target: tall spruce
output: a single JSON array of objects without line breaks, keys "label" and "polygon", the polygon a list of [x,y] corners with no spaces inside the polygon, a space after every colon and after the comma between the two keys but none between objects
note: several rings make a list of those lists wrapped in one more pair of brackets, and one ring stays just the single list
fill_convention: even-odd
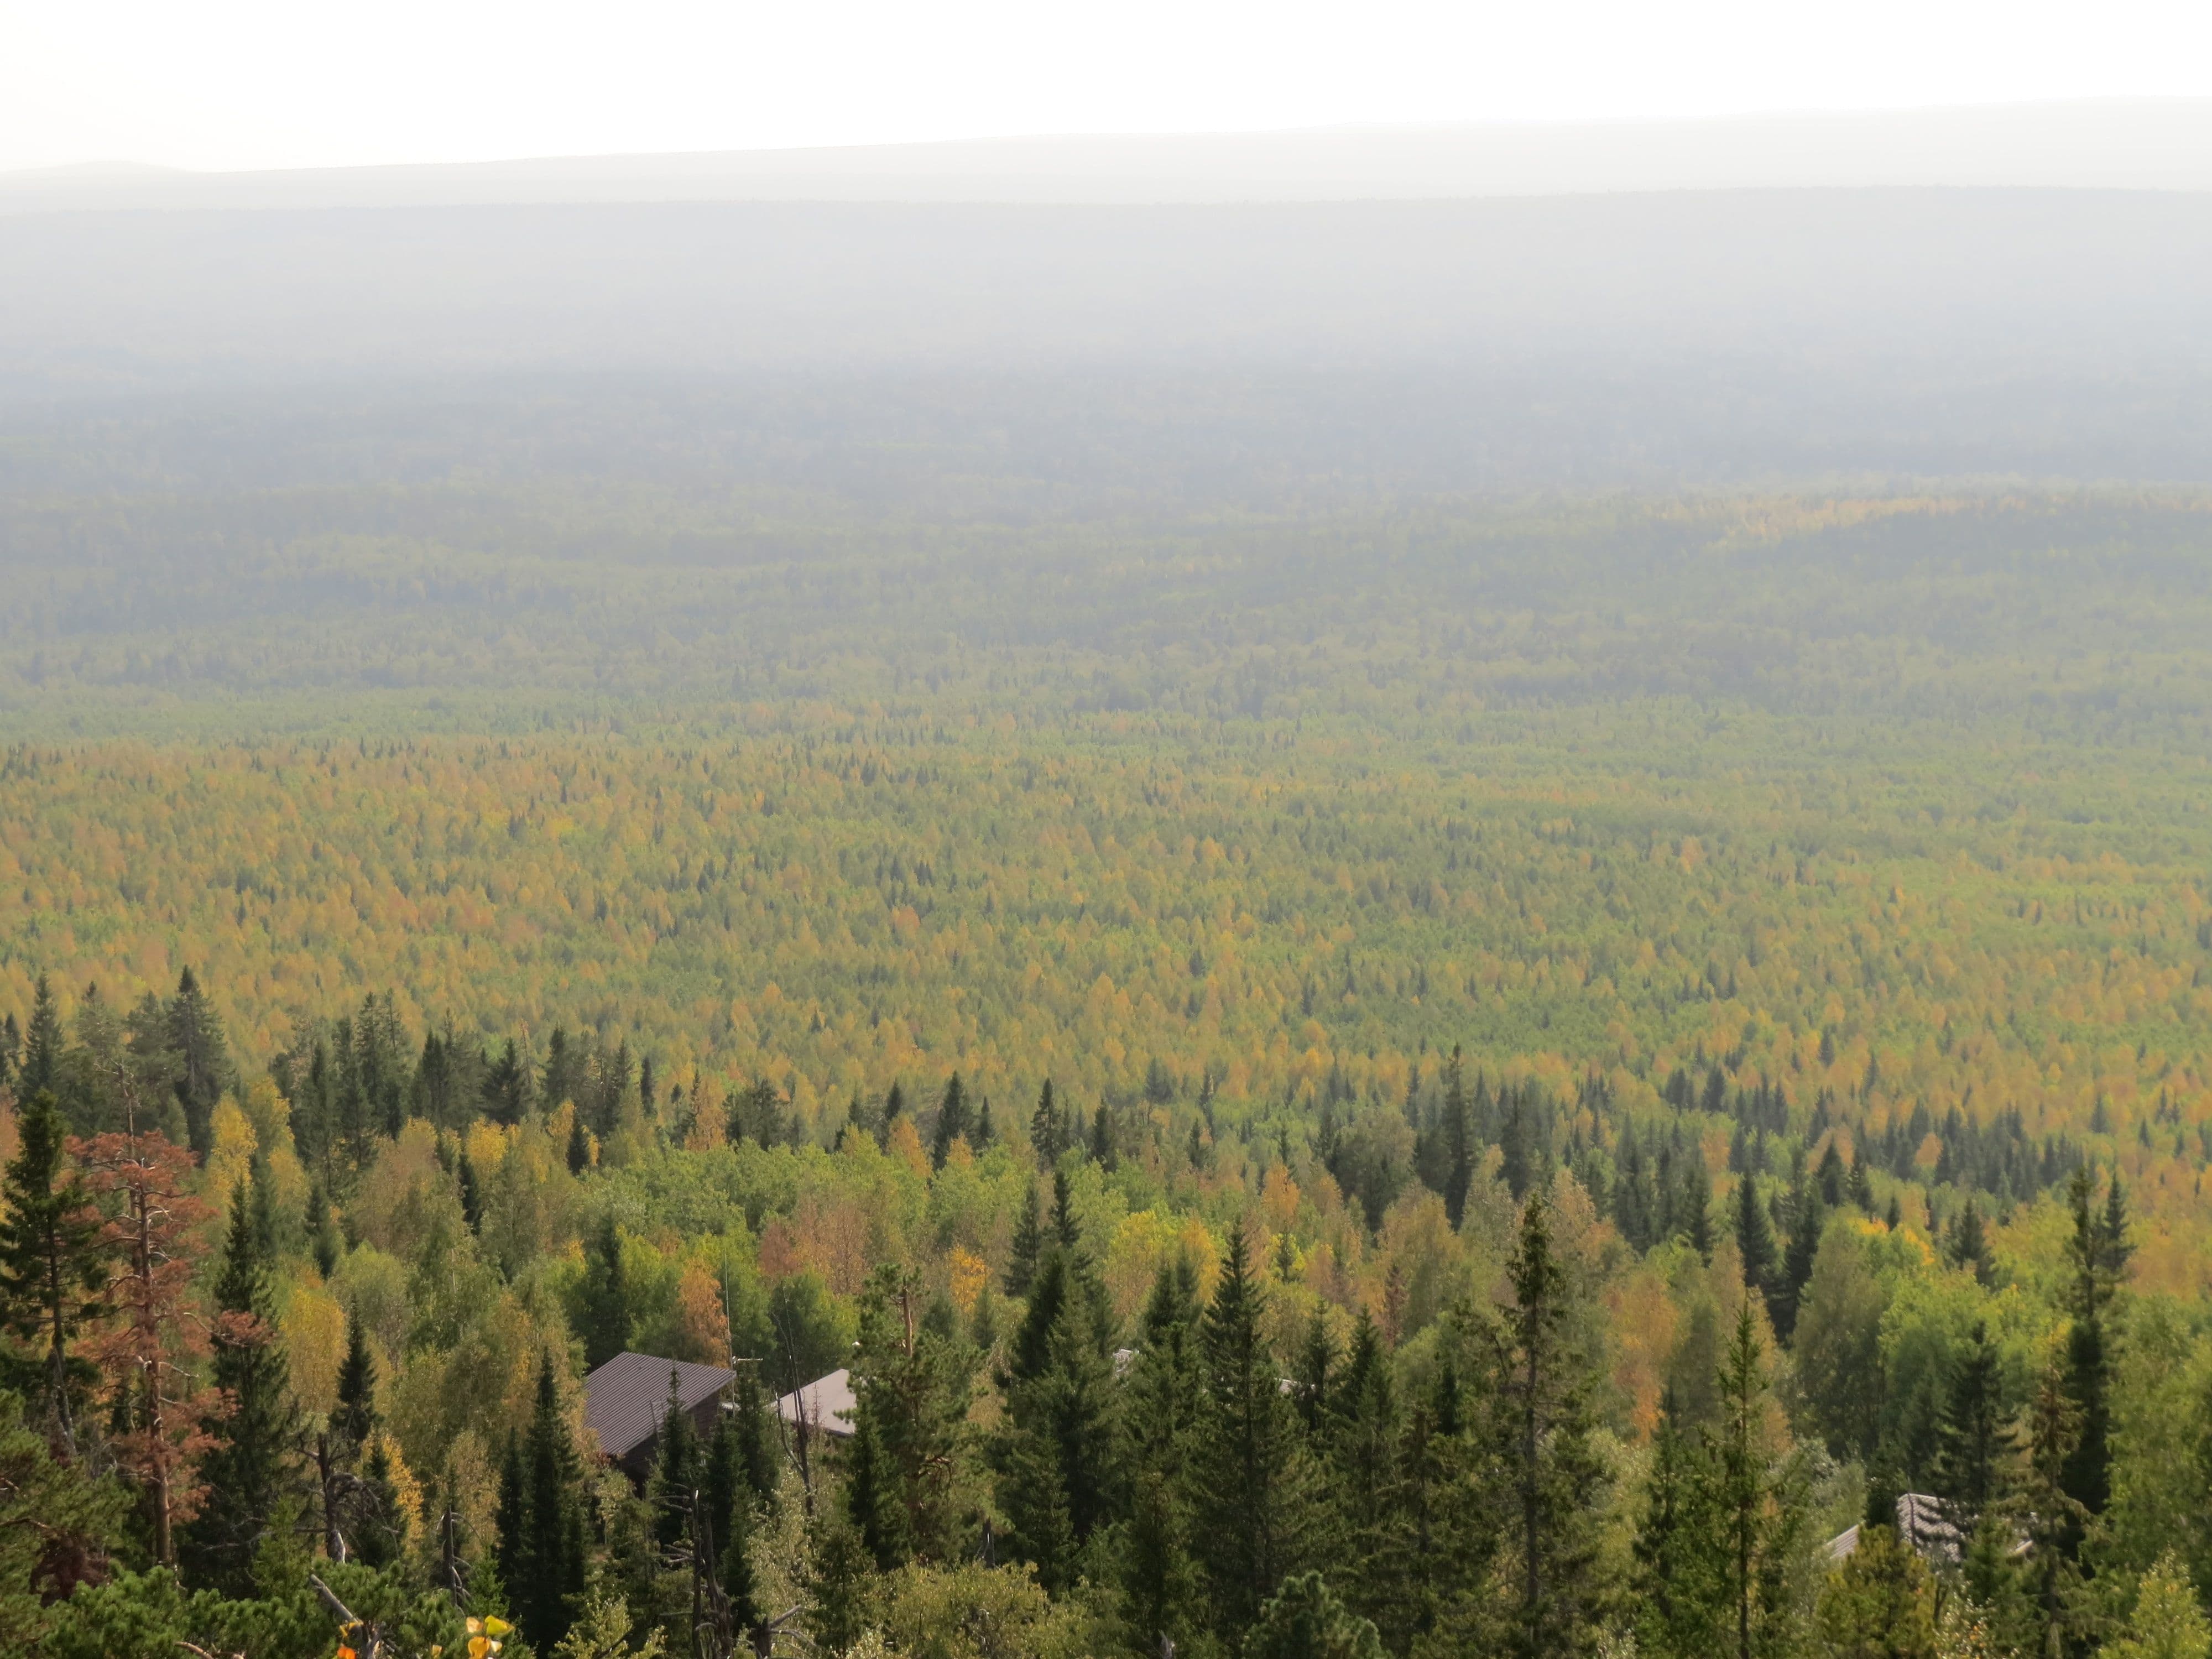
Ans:
[{"label": "tall spruce", "polygon": [[1790,1207],[1791,1227],[1788,1245],[1783,1257],[1777,1294],[1770,1302],[1771,1316],[1777,1339],[1786,1346],[1793,1340],[1806,1287],[1813,1276],[1826,1219],[1821,1188],[1815,1182],[1801,1182],[1793,1194]]},{"label": "tall spruce", "polygon": [[887,1264],[873,1271],[863,1291],[860,1336],[850,1370],[856,1401],[848,1462],[847,1500],[853,1521],[879,1568],[888,1571],[912,1560],[945,1563],[960,1553],[958,1489],[972,1385],[972,1364],[958,1340],[931,1327],[923,1317],[919,1276],[911,1271]]},{"label": "tall spruce", "polygon": [[2013,1449],[2003,1395],[2001,1358],[1984,1321],[1976,1321],[1964,1351],[1954,1358],[1940,1424],[1932,1485],[1962,1538],[1971,1537],[1983,1516],[2005,1498],[2008,1462]]},{"label": "tall spruce", "polygon": [[174,1066],[173,1087],[182,1109],[191,1149],[204,1158],[211,1148],[213,1110],[228,1083],[228,1063],[220,1025],[190,967],[181,970],[176,991],[165,1009],[166,1041]]},{"label": "tall spruce", "polygon": [[1115,1569],[1125,1615],[1147,1654],[1188,1648],[1204,1626],[1200,1572],[1192,1548],[1193,1510],[1183,1477],[1203,1399],[1196,1273],[1187,1255],[1158,1273],[1143,1312],[1122,1398],[1119,1459],[1127,1489]]},{"label": "tall spruce", "polygon": [[207,1493],[200,1510],[184,1531],[179,1552],[189,1579],[232,1595],[253,1595],[255,1557],[272,1528],[290,1523],[301,1491],[301,1426],[289,1389],[286,1354],[276,1329],[270,1191],[265,1166],[257,1164],[251,1176],[240,1180],[232,1194],[224,1252],[214,1289],[216,1322],[211,1380],[224,1393],[228,1408],[213,1427],[214,1442],[199,1465]]},{"label": "tall spruce", "polygon": [[1455,1043],[1445,1065],[1442,1128],[1444,1142],[1444,1183],[1443,1193],[1449,1223],[1455,1231],[1462,1223],[1474,1168],[1474,1139],[1465,1085],[1461,1049]]},{"label": "tall spruce", "polygon": [[1606,1465],[1596,1449],[1589,1405],[1590,1361],[1571,1342],[1565,1277],[1553,1253],[1547,1200],[1539,1190],[1527,1200],[1508,1274],[1513,1294],[1500,1352],[1492,1437],[1496,1455],[1506,1471],[1504,1498],[1510,1506],[1510,1592],[1515,1609],[1504,1646],[1521,1659],[1561,1659],[1589,1651],[1603,1608],[1606,1589],[1600,1574],[1599,1525],[1610,1484]]},{"label": "tall spruce", "polygon": [[1726,1648],[1730,1633],[1730,1598],[1723,1528],[1718,1509],[1719,1487],[1708,1444],[1700,1432],[1680,1424],[1672,1389],[1665,1392],[1653,1438],[1644,1504],[1634,1546],[1636,1629],[1641,1650],[1657,1659],[1709,1659]]},{"label": "tall spruce", "polygon": [[952,1073],[941,1098],[932,1140],[931,1155],[933,1168],[942,1170],[956,1141],[972,1142],[973,1123],[966,1093],[958,1073]]},{"label": "tall spruce", "polygon": [[[2092,1519],[2103,1512],[2111,1498],[2112,1395],[2115,1366],[2110,1314],[2130,1256],[2124,1199],[2115,1173],[2102,1210],[2095,1204],[2095,1176],[2087,1166],[2075,1170],[2068,1188],[2073,1224],[2066,1246],[2069,1325],[2066,1353],[2067,1389],[2077,1413],[2075,1444],[2064,1464],[2063,1488],[2083,1516]],[[2069,1537],[2069,1553],[2079,1552],[2080,1528]]]},{"label": "tall spruce", "polygon": [[1205,1384],[1200,1419],[1185,1467],[1196,1525],[1195,1536],[1218,1629],[1233,1634],[1249,1628],[1283,1576],[1304,1564],[1308,1520],[1302,1444],[1264,1332],[1261,1289],[1252,1274],[1242,1227],[1231,1227],[1225,1261],[1200,1329]]},{"label": "tall spruce", "polygon": [[1747,1171],[1738,1178],[1734,1206],[1734,1228],[1741,1261],[1742,1281],[1746,1288],[1759,1292],[1768,1304],[1771,1316],[1780,1286],[1779,1260],[1769,1214],[1759,1197],[1755,1176]]},{"label": "tall spruce", "polygon": [[586,1529],[582,1467],[561,1407],[550,1355],[541,1358],[532,1419],[525,1434],[511,1437],[501,1480],[496,1560],[500,1578],[520,1633],[536,1652],[550,1654],[568,1632],[580,1608],[586,1585]]},{"label": "tall spruce", "polygon": [[1025,1317],[1014,1336],[1001,1382],[1006,1400],[1006,1431],[998,1443],[999,1490],[1017,1553],[1036,1564],[1042,1582],[1056,1591],[1074,1583],[1084,1550],[1115,1512],[1117,1497],[1113,1436],[1114,1383],[1103,1298],[1079,1252],[1055,1243],[1041,1262]]},{"label": "tall spruce", "polygon": [[41,972],[34,981],[33,1006],[25,1033],[21,1056],[14,1082],[16,1098],[27,1100],[43,1093],[58,1093],[62,1082],[61,1069],[64,1044],[58,1009],[47,974]]},{"label": "tall spruce", "polygon": [[1787,1651],[1790,1632],[1790,1572],[1802,1546],[1803,1511],[1792,1466],[1777,1462],[1765,1440],[1771,1383],[1751,1304],[1741,1305],[1717,1382],[1722,1410],[1715,1460],[1715,1508],[1723,1546],[1723,1557],[1730,1608],[1729,1638],[1737,1659]]},{"label": "tall spruce", "polygon": [[622,1239],[616,1222],[611,1215],[603,1217],[588,1238],[585,1255],[585,1271],[579,1290],[577,1334],[584,1344],[586,1370],[595,1369],[629,1347],[634,1314],[623,1264]]},{"label": "tall spruce", "polygon": [[1045,1244],[1036,1186],[1033,1179],[1015,1223],[1004,1284],[1008,1296],[1028,1297]]},{"label": "tall spruce", "polygon": [[667,1395],[660,1409],[648,1497],[653,1510],[653,1528],[655,1542],[665,1552],[674,1550],[692,1534],[694,1525],[693,1505],[698,1501],[702,1484],[702,1458],[696,1426],[683,1401],[678,1375],[672,1366]]},{"label": "tall spruce", "polygon": [[70,1457],[76,1451],[75,1396],[88,1382],[89,1368],[70,1356],[70,1346],[80,1330],[106,1310],[102,1290],[108,1256],[101,1218],[65,1152],[66,1136],[61,1112],[52,1091],[31,1094],[18,1119],[18,1151],[0,1176],[0,1320],[10,1334],[40,1350],[35,1395],[41,1402],[50,1443]]},{"label": "tall spruce", "polygon": [[1041,1087],[1038,1100],[1030,1117],[1029,1133],[1033,1152],[1042,1169],[1050,1169],[1066,1148],[1065,1131],[1051,1079],[1045,1079]]}]

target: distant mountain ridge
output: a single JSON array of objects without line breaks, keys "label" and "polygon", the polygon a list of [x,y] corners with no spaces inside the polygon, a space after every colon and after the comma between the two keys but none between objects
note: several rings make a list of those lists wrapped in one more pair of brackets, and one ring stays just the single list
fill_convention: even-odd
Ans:
[{"label": "distant mountain ridge", "polygon": [[0,212],[146,208],[313,209],[342,207],[732,201],[1096,204],[1399,200],[1727,189],[1911,187],[2060,187],[2166,191],[2212,191],[2212,99],[2112,99],[1977,107],[1750,116],[1692,120],[1344,127],[1254,133],[1006,137],[941,143],[214,173],[106,162],[0,175]]}]

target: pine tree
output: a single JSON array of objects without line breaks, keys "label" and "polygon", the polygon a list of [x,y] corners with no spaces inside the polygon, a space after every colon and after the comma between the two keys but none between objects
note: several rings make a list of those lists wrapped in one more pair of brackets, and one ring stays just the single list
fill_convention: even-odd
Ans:
[{"label": "pine tree", "polygon": [[579,1612],[586,1588],[586,1557],[581,1465],[561,1410],[550,1355],[541,1360],[532,1416],[526,1435],[512,1438],[502,1472],[498,1519],[497,1569],[521,1634],[537,1652],[550,1653],[566,1634]]},{"label": "pine tree", "polygon": [[931,1158],[933,1169],[942,1170],[955,1140],[969,1140],[972,1127],[966,1095],[957,1071],[952,1073],[942,1097],[932,1142]]},{"label": "pine tree", "polygon": [[1202,1413],[1185,1467],[1196,1527],[1194,1536],[1211,1593],[1218,1628],[1233,1633],[1250,1627],[1273,1588],[1304,1559],[1307,1520],[1302,1449],[1262,1328],[1260,1288],[1251,1275],[1242,1228],[1231,1228],[1225,1263],[1200,1327],[1205,1387]]},{"label": "pine tree", "polygon": [[254,1557],[270,1527],[284,1523],[299,1495],[297,1413],[289,1395],[285,1352],[275,1331],[266,1168],[257,1164],[252,1177],[240,1180],[233,1193],[224,1255],[213,1292],[217,1314],[212,1378],[229,1402],[199,1470],[208,1489],[204,1505],[185,1532],[182,1553],[189,1576],[232,1595],[252,1595]]},{"label": "pine tree", "polygon": [[70,1346],[82,1327],[105,1312],[104,1272],[109,1255],[100,1218],[78,1175],[65,1158],[64,1120],[52,1091],[30,1095],[18,1118],[18,1150],[0,1178],[0,1321],[12,1335],[45,1348],[40,1389],[52,1443],[64,1457],[76,1455],[74,1395],[82,1388],[84,1365],[70,1358]]},{"label": "pine tree", "polygon": [[603,1218],[591,1237],[586,1252],[585,1273],[579,1291],[580,1303],[576,1332],[584,1344],[586,1370],[595,1369],[629,1347],[632,1316],[618,1229],[611,1215]]},{"label": "pine tree", "polygon": [[578,1113],[572,1119],[565,1150],[565,1164],[571,1176],[579,1176],[591,1164],[591,1146],[581,1114]]}]

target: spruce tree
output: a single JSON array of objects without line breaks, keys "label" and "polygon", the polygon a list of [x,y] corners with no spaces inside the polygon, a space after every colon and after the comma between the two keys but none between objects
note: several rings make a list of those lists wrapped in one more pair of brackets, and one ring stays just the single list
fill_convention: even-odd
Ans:
[{"label": "spruce tree", "polygon": [[1769,1303],[1770,1311],[1779,1288],[1779,1266],[1774,1237],[1766,1208],[1759,1200],[1755,1177],[1747,1172],[1738,1179],[1735,1206],[1735,1233],[1741,1259],[1742,1280],[1746,1288],[1758,1292]]},{"label": "spruce tree", "polygon": [[1700,1434],[1680,1425],[1671,1389],[1662,1397],[1661,1415],[1654,1435],[1644,1505],[1634,1547],[1633,1584],[1639,1648],[1655,1659],[1707,1659],[1723,1650],[1729,1633],[1729,1587],[1717,1480],[1709,1449]]},{"label": "spruce tree", "polygon": [[18,1151],[0,1175],[0,1320],[10,1334],[44,1350],[35,1396],[42,1401],[51,1443],[64,1455],[74,1456],[76,1448],[73,1395],[84,1383],[86,1366],[70,1358],[69,1346],[82,1328],[104,1312],[104,1269],[108,1255],[101,1218],[64,1153],[65,1131],[58,1107],[50,1090],[30,1095],[18,1118]]},{"label": "spruce tree", "polygon": [[1948,1381],[1934,1468],[1933,1490],[1944,1501],[1947,1515],[1964,1539],[1972,1537],[1983,1515],[2004,1498],[2004,1481],[2010,1441],[2003,1406],[2001,1358],[1984,1322],[1976,1321],[1965,1351],[1955,1359]]},{"label": "spruce tree", "polygon": [[184,1115],[189,1146],[204,1158],[212,1146],[212,1113],[228,1081],[228,1064],[220,1026],[189,966],[180,972],[177,990],[165,1010],[167,1046],[174,1064],[174,1090]]},{"label": "spruce tree", "polygon": [[1338,1564],[1345,1594],[1353,1610],[1392,1631],[1407,1631],[1419,1619],[1408,1605],[1407,1587],[1393,1571],[1402,1553],[1400,1537],[1406,1496],[1398,1464],[1401,1427],[1389,1354],[1377,1326],[1363,1307],[1328,1409],[1324,1429],[1325,1453],[1329,1471],[1327,1490],[1333,1500],[1328,1559]]},{"label": "spruce tree", "polygon": [[1118,1166],[1118,1154],[1112,1116],[1109,1107],[1103,1103],[1095,1109],[1089,1148],[1090,1158],[1103,1170],[1111,1171]]},{"label": "spruce tree", "polygon": [[550,1355],[542,1358],[532,1419],[526,1434],[511,1441],[501,1478],[497,1561],[500,1577],[522,1636],[538,1653],[550,1653],[574,1621],[586,1589],[586,1558],[582,1467],[561,1409]]},{"label": "spruce tree", "polygon": [[773,1507],[780,1489],[780,1441],[754,1365],[741,1365],[730,1391],[731,1409],[721,1419],[731,1440],[736,1474],[743,1482],[749,1503],[757,1507]]},{"label": "spruce tree", "polygon": [[[2087,1166],[2076,1170],[2068,1188],[2074,1225],[2067,1243],[2069,1326],[2067,1351],[2067,1389],[2077,1417],[2075,1444],[2065,1462],[2063,1486],[2068,1496],[2087,1518],[2101,1515],[2111,1496],[2111,1437],[2113,1370],[2109,1313],[2132,1249],[2127,1240],[2124,1201],[2115,1174],[2101,1213],[2094,1203],[2095,1179]],[[2069,1538],[2069,1553],[2079,1552],[2079,1529]]]},{"label": "spruce tree", "polygon": [[200,1510],[184,1531],[180,1553],[191,1580],[234,1596],[252,1595],[255,1555],[271,1527],[287,1522],[300,1494],[298,1418],[289,1394],[285,1352],[275,1331],[268,1182],[264,1166],[256,1165],[252,1176],[240,1180],[232,1196],[224,1254],[213,1291],[216,1316],[211,1380],[226,1395],[229,1408],[214,1426],[214,1442],[199,1465],[207,1493]]},{"label": "spruce tree", "polygon": [[1589,1359],[1570,1343],[1565,1278],[1552,1251],[1547,1204],[1539,1191],[1523,1206],[1521,1231],[1508,1274],[1513,1291],[1494,1398],[1492,1440],[1505,1474],[1514,1617],[1506,1647],[1521,1659],[1544,1659],[1586,1653],[1593,1641],[1604,1589],[1599,1577],[1598,1526],[1609,1486],[1605,1466],[1593,1442]]},{"label": "spruce tree", "polygon": [[1073,1583],[1080,1553],[1114,1511],[1117,1498],[1112,1431],[1114,1381],[1108,1357],[1103,1295],[1095,1292],[1080,1255],[1056,1245],[1040,1266],[1036,1294],[1011,1346],[1003,1385],[1006,1423],[996,1452],[1001,1504],[1008,1516],[1015,1552],[1037,1566],[1041,1581],[1056,1591]]},{"label": "spruce tree", "polygon": [[579,1291],[577,1334],[584,1344],[586,1370],[593,1370],[629,1347],[632,1315],[617,1224],[611,1215],[603,1218],[588,1241],[585,1258],[585,1272]]},{"label": "spruce tree", "polygon": [[648,1496],[653,1510],[653,1528],[655,1542],[664,1552],[676,1549],[692,1531],[692,1509],[701,1490],[700,1452],[695,1425],[681,1399],[678,1375],[672,1367],[667,1396],[661,1409]]},{"label": "spruce tree", "polygon": [[1946,1240],[1945,1255],[1952,1266],[1972,1269],[1978,1282],[1984,1288],[1991,1287],[1995,1279],[1995,1264],[1983,1218],[1975,1199],[1970,1195]]},{"label": "spruce tree", "polygon": [[1198,1552],[1206,1573],[1218,1629],[1233,1634],[1249,1628],[1283,1576],[1304,1561],[1308,1520],[1302,1448],[1263,1330],[1260,1287],[1252,1276],[1242,1228],[1231,1228],[1225,1263],[1200,1327],[1204,1375],[1203,1409],[1186,1465]]},{"label": "spruce tree", "polygon": [[1792,1469],[1775,1468],[1764,1440],[1770,1381],[1749,1301],[1741,1305],[1718,1380],[1722,1413],[1715,1462],[1715,1506],[1724,1546],[1723,1562],[1730,1607],[1731,1644],[1738,1659],[1775,1650],[1789,1618],[1788,1574],[1801,1547],[1803,1516]]},{"label": "spruce tree", "polygon": [[954,1531],[959,1520],[957,1488],[972,1384],[972,1363],[957,1340],[931,1328],[922,1316],[920,1280],[913,1272],[887,1263],[873,1271],[863,1292],[860,1335],[850,1370],[856,1399],[854,1433],[848,1454],[848,1497],[853,1519],[878,1565],[887,1571],[910,1560],[949,1561],[957,1550]]},{"label": "spruce tree", "polygon": [[1043,1233],[1039,1212],[1039,1198],[1035,1181],[1030,1182],[1026,1200],[1016,1219],[1005,1281],[1007,1294],[1021,1298],[1029,1296],[1043,1247]]},{"label": "spruce tree", "polygon": [[1798,1186],[1791,1203],[1791,1232],[1783,1260],[1777,1294],[1770,1303],[1771,1316],[1778,1340],[1785,1345],[1792,1342],[1805,1291],[1814,1269],[1826,1218],[1820,1188],[1808,1182]]},{"label": "spruce tree", "polygon": [[41,971],[34,981],[33,1006],[24,1038],[21,1057],[14,1083],[17,1099],[28,1100],[44,1093],[59,1093],[64,1040],[58,1006],[47,975]]},{"label": "spruce tree", "polygon": [[1464,1082],[1461,1049],[1455,1043],[1445,1066],[1442,1128],[1445,1145],[1445,1182],[1443,1192],[1449,1223],[1455,1231],[1462,1225],[1474,1168],[1474,1142]]},{"label": "spruce tree", "polygon": [[1115,1572],[1127,1616],[1145,1653],[1162,1652],[1164,1642],[1186,1648],[1203,1623],[1200,1573],[1192,1549],[1192,1511],[1182,1474],[1200,1410],[1204,1382],[1199,1350],[1196,1274],[1187,1256],[1159,1272],[1140,1319],[1138,1344],[1126,1382],[1121,1419],[1119,1461],[1127,1483],[1127,1515],[1121,1528]]},{"label": "spruce tree", "polygon": [[371,1568],[381,1570],[398,1560],[404,1547],[398,1496],[395,1486],[386,1437],[380,1433],[371,1442],[359,1473],[359,1508],[353,1540],[355,1557]]},{"label": "spruce tree", "polygon": [[931,1157],[933,1169],[942,1170],[955,1141],[969,1139],[972,1129],[966,1094],[957,1071],[951,1073],[940,1103],[932,1142]]},{"label": "spruce tree", "polygon": [[1265,1605],[1243,1649],[1247,1659],[1386,1659],[1386,1650],[1375,1625],[1346,1607],[1318,1571],[1289,1577]]},{"label": "spruce tree", "polygon": [[329,1429],[333,1440],[342,1446],[357,1449],[366,1444],[375,1427],[374,1395],[376,1380],[374,1358],[367,1346],[365,1331],[358,1318],[349,1317],[347,1322],[347,1351],[338,1372],[336,1405],[330,1416]]},{"label": "spruce tree", "polygon": [[1042,1084],[1038,1101],[1030,1121],[1030,1137],[1033,1152],[1041,1169],[1051,1169],[1065,1148],[1063,1125],[1055,1101],[1053,1083],[1048,1079]]}]

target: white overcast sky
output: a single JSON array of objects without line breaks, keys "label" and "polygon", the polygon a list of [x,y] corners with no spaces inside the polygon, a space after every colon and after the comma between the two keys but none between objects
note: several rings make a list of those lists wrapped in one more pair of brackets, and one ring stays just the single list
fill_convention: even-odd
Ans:
[{"label": "white overcast sky", "polygon": [[2148,0],[820,0],[806,4],[645,0],[0,0],[0,170],[117,159],[199,168],[241,168],[876,143],[1018,134],[1241,131],[1342,124],[1696,116],[1770,111],[1888,108],[2116,95],[2212,95],[2212,4]]}]

